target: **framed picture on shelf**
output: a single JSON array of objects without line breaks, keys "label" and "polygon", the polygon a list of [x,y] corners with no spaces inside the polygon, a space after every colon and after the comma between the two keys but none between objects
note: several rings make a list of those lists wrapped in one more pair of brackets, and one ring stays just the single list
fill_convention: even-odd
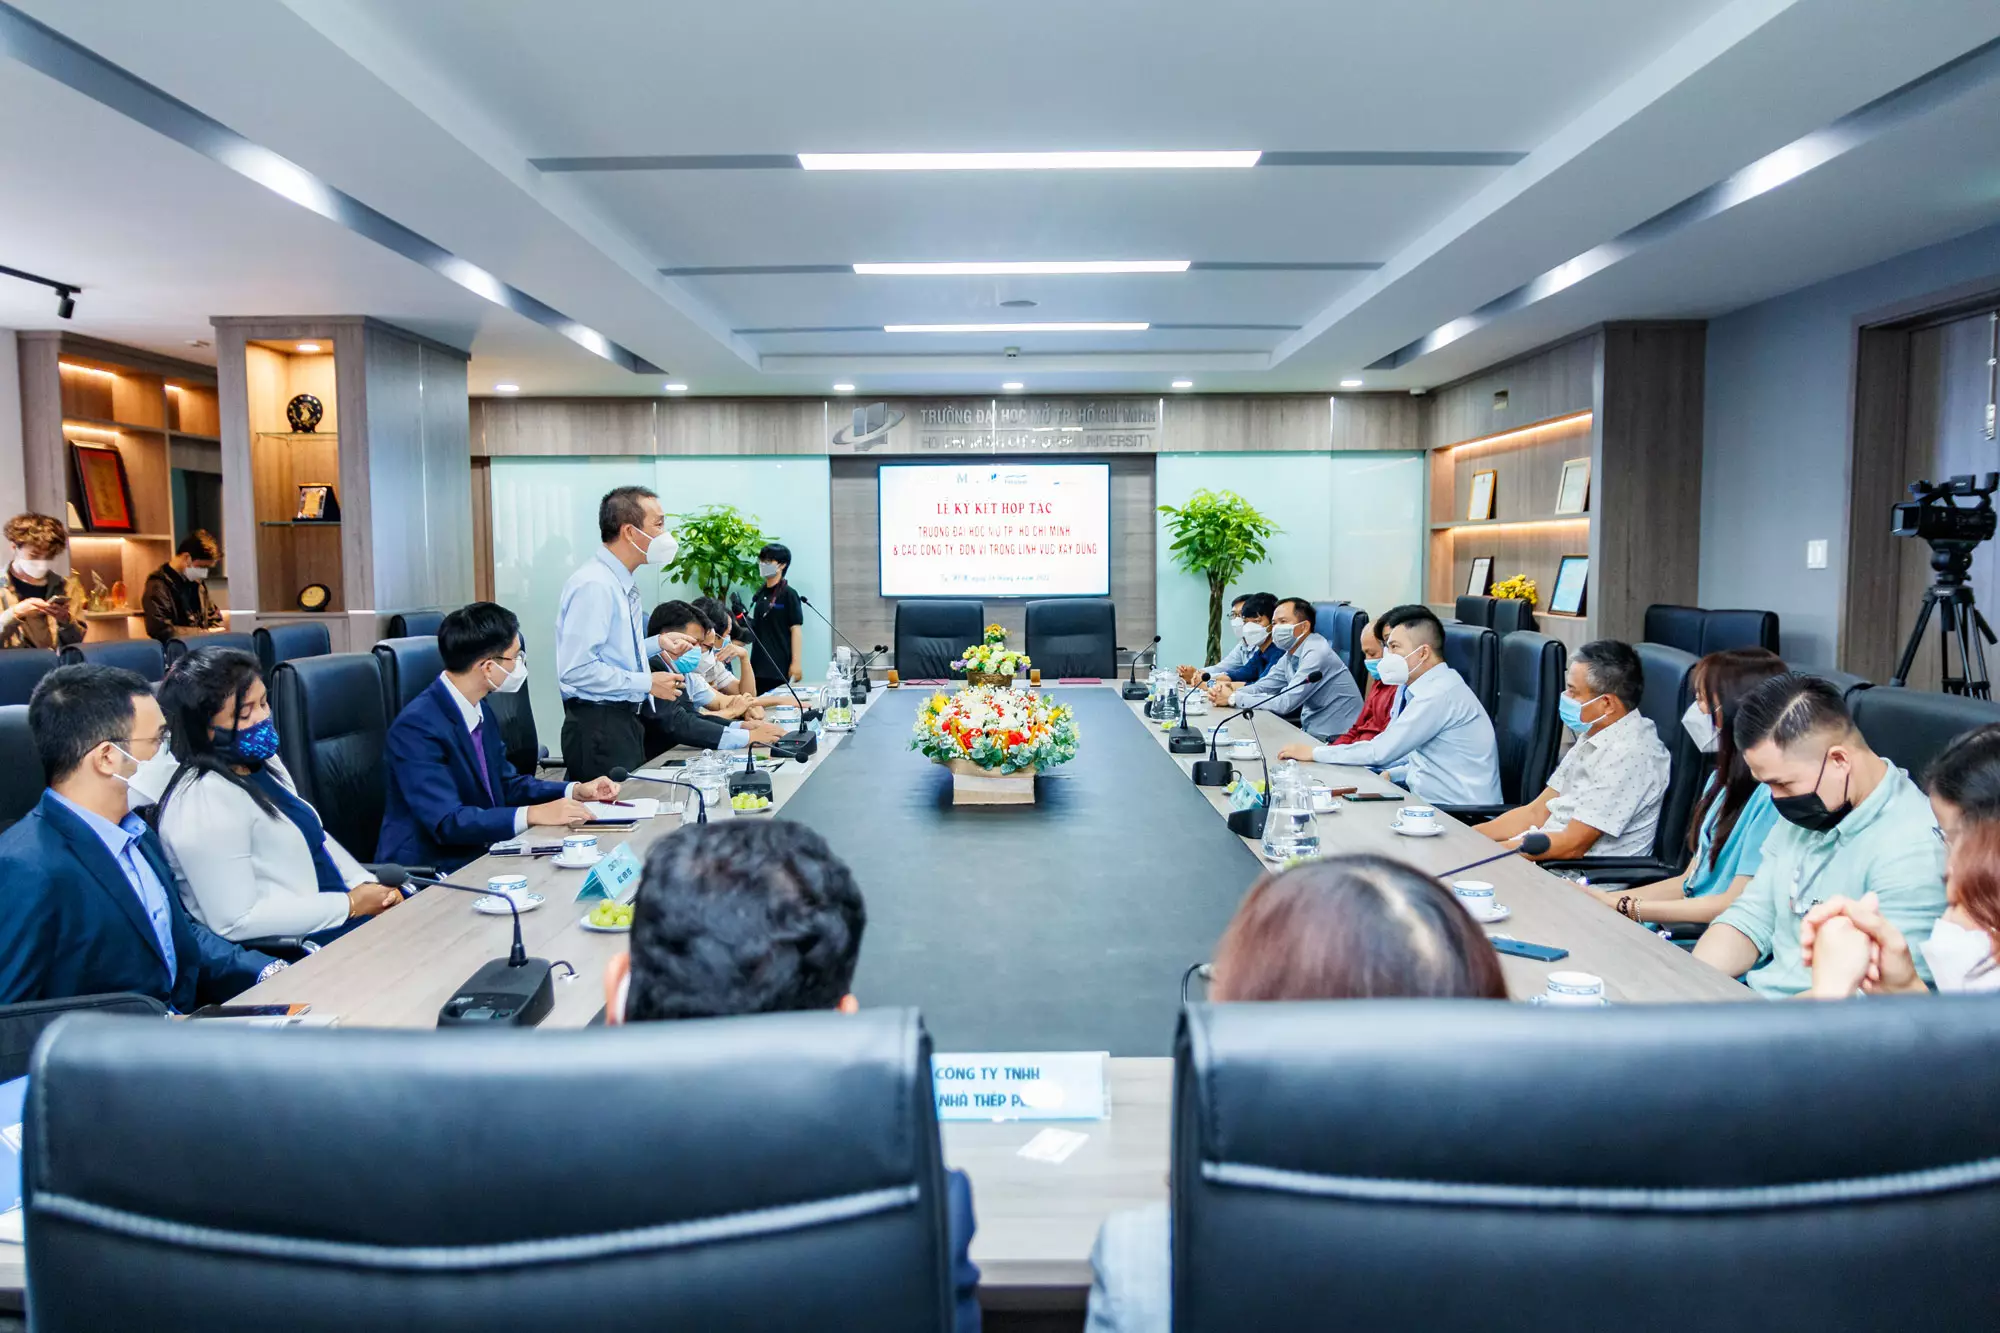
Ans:
[{"label": "framed picture on shelf", "polygon": [[331,484],[299,484],[298,489],[298,503],[295,522],[335,522],[341,517],[338,502]]},{"label": "framed picture on shelf", "polygon": [[1496,470],[1483,470],[1473,473],[1467,521],[1486,521],[1492,519],[1497,475]]},{"label": "framed picture on shelf", "polygon": [[1489,593],[1493,582],[1492,572],[1494,560],[1494,556],[1478,556],[1471,559],[1465,595],[1472,596],[1481,596]]},{"label": "framed picture on shelf", "polygon": [[1590,558],[1586,555],[1569,555],[1561,558],[1548,609],[1551,614],[1578,616],[1583,615],[1587,604],[1587,584]]},{"label": "framed picture on shelf", "polygon": [[1591,460],[1587,457],[1567,460],[1563,465],[1555,507],[1556,514],[1581,514],[1587,512],[1591,466]]},{"label": "framed picture on shelf", "polygon": [[93,532],[134,534],[137,530],[129,480],[122,455],[116,447],[71,441],[85,526]]}]

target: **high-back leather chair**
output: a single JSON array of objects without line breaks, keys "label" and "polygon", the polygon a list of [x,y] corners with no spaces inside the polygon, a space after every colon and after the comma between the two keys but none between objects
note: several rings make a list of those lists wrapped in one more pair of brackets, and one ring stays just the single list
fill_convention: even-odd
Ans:
[{"label": "high-back leather chair", "polygon": [[372,648],[380,670],[385,714],[391,722],[419,694],[438,678],[444,667],[435,634],[380,640]]},{"label": "high-back leather chair", "polygon": [[1347,602],[1316,602],[1315,607],[1315,631],[1326,638],[1336,653],[1347,666],[1359,689],[1366,690],[1367,675],[1361,644],[1362,631],[1370,621],[1367,612]]},{"label": "high-back leather chair", "polygon": [[434,636],[438,633],[446,611],[413,611],[394,614],[391,618],[387,638],[401,638],[427,635]]},{"label": "high-back leather chair", "polygon": [[1670,604],[1652,604],[1644,612],[1643,641],[1674,647],[1698,657],[1703,653],[1702,643],[1705,613],[1700,607]]},{"label": "high-back leather chair", "polygon": [[164,677],[166,665],[165,651],[161,642],[148,638],[91,642],[66,647],[61,651],[64,664],[88,664],[105,665],[134,671],[150,683],[158,684]]},{"label": "high-back leather chair", "polygon": [[1563,691],[1567,656],[1562,642],[1533,632],[1519,631],[1499,639],[1497,705],[1495,724],[1502,794],[1509,806],[1533,801],[1545,787],[1556,762],[1562,728],[1557,701]]},{"label": "high-back leather chair", "polygon": [[255,654],[257,645],[253,633],[216,632],[172,638],[163,642],[165,660],[169,667],[193,650],[209,647],[228,648]]},{"label": "high-back leather chair", "polygon": [[1798,665],[1793,665],[1792,669],[1802,674],[1825,680],[1839,689],[1851,710],[1857,692],[1875,687],[1874,683],[1866,677],[1832,668]]},{"label": "high-back leather chair", "polygon": [[487,694],[485,701],[492,709],[498,722],[504,751],[509,761],[518,773],[533,777],[544,755],[528,692],[523,689],[510,693],[495,692]]},{"label": "high-back leather chair", "polygon": [[253,633],[255,649],[264,673],[267,678],[278,663],[306,657],[328,655],[332,652],[329,632],[325,625],[307,622],[295,622],[257,628]]},{"label": "high-back leather chair", "polygon": [[2000,721],[2000,703],[1909,688],[1883,687],[1859,692],[1847,700],[1854,721],[1871,748],[1909,772],[1912,778],[1922,783],[1933,760],[1955,738],[1968,731]]},{"label": "high-back leather chair", "polygon": [[381,677],[374,654],[347,652],[280,663],[273,672],[269,689],[280,740],[280,754],[302,797],[314,806],[327,830],[356,857],[368,857],[376,849],[386,798],[386,781],[383,770],[387,723]]},{"label": "high-back leather chair", "polygon": [[[28,1273],[38,1331],[183,1333],[226,1327],[329,1333],[398,1325],[440,1333],[826,1327],[932,1333],[953,1323],[945,1173],[933,1102],[929,1041],[914,1010],[883,1009],[639,1024],[584,1032],[255,1031],[221,1025],[63,1019],[36,1053],[25,1179]],[[551,1134],[587,1108],[587,1129]]]},{"label": "high-back leather chair", "polygon": [[1699,657],[1722,650],[1760,647],[1775,653],[1779,651],[1780,635],[1779,619],[1776,613],[1768,611],[1739,609],[1704,610]]},{"label": "high-back leather chair", "polygon": [[75,1012],[147,1017],[159,1020],[166,1018],[167,1009],[164,1003],[150,996],[127,992],[78,996],[49,1000],[24,1001],[0,1006],[0,1083],[20,1078],[29,1072],[32,1051],[42,1034],[61,1017]]},{"label": "high-back leather chair", "polygon": [[1492,626],[1495,599],[1485,595],[1459,595],[1455,602],[1455,618],[1460,623],[1469,625]]},{"label": "high-back leather chair", "polygon": [[26,703],[0,706],[0,833],[34,809],[45,787],[44,773],[28,720],[28,708]]},{"label": "high-back leather chair", "polygon": [[0,706],[27,704],[41,678],[61,664],[61,658],[55,650],[31,648],[0,649]]},{"label": "high-back leather chair", "polygon": [[894,630],[894,667],[903,680],[930,680],[964,676],[962,671],[953,672],[951,665],[966,648],[983,640],[985,620],[983,602],[952,599],[903,599],[897,603]]},{"label": "high-back leather chair", "polygon": [[1462,677],[1490,716],[1496,714],[1499,637],[1489,626],[1446,622],[1443,626],[1445,662]]},{"label": "high-back leather chair", "polygon": [[1717,1333],[1799,1329],[1988,1328],[2000,1303],[2000,1116],[2000,1011],[1988,997],[1822,1005],[1624,1005],[1577,1011],[1481,1001],[1398,1000],[1198,1005],[1188,1008],[1177,1039],[1172,1152],[1172,1314],[1175,1333],[1320,1327],[1544,1333],[1552,1327]]},{"label": "high-back leather chair", "polygon": [[1532,605],[1525,600],[1514,598],[1493,599],[1491,627],[1502,636],[1518,632],[1533,632],[1537,630],[1537,623],[1534,617]]},{"label": "high-back leather chair", "polygon": [[1108,599],[1071,598],[1030,601],[1025,606],[1025,648],[1034,666],[1048,682],[1062,678],[1112,678],[1117,674],[1116,653],[1115,605]]}]

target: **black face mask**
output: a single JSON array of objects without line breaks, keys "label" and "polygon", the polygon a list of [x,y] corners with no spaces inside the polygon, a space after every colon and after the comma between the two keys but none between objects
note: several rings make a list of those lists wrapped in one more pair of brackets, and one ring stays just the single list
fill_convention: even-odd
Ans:
[{"label": "black face mask", "polygon": [[1830,755],[1830,750],[1822,761],[1821,769],[1813,790],[1799,795],[1773,798],[1773,807],[1781,817],[1798,826],[1813,832],[1827,832],[1838,826],[1853,809],[1846,795],[1852,775],[1843,783],[1843,800],[1838,809],[1829,809],[1817,793]]}]

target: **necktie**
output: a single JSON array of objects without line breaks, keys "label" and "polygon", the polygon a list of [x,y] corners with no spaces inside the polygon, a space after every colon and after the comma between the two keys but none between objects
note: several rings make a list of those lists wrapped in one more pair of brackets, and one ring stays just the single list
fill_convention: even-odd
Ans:
[{"label": "necktie", "polygon": [[483,747],[483,715],[481,721],[475,725],[470,734],[474,756],[474,767],[482,788],[485,792],[489,800],[497,803]]}]

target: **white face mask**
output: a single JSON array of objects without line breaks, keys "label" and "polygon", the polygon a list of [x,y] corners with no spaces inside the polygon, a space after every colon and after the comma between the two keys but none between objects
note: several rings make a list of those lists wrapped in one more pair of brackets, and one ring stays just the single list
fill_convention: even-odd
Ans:
[{"label": "white face mask", "polygon": [[209,578],[211,571],[210,567],[200,566],[190,566],[186,572],[186,577],[193,581],[204,582]]},{"label": "white face mask", "polygon": [[759,576],[767,580],[777,576],[782,568],[777,562],[765,561],[758,561]]},{"label": "white face mask", "polygon": [[1716,722],[1697,700],[1691,704],[1682,717],[1682,725],[1702,753],[1715,753],[1719,746],[1719,732]]},{"label": "white face mask", "polygon": [[1240,638],[1246,623],[1242,616],[1230,615],[1229,620],[1232,635]]},{"label": "white face mask", "polygon": [[1271,628],[1271,640],[1280,649],[1290,649],[1299,638],[1298,625],[1294,622],[1275,622]]},{"label": "white face mask", "polygon": [[1966,927],[1941,916],[1934,924],[1929,938],[1919,946],[1939,991],[1946,992],[1993,989],[2000,986],[2000,972],[1995,972],[1994,941],[1985,931]]},{"label": "white face mask", "polygon": [[177,769],[178,764],[167,746],[161,745],[150,759],[141,760],[114,743],[114,749],[135,764],[135,772],[131,775],[115,775],[128,786],[128,808],[134,809],[158,802]]},{"label": "white face mask", "polygon": [[24,556],[15,558],[14,567],[26,580],[37,581],[45,579],[54,568],[53,560],[28,558]]},{"label": "white face mask", "polygon": [[499,683],[491,686],[495,693],[510,694],[516,692],[523,688],[528,678],[528,668],[524,659],[517,658],[513,668],[507,673]]},{"label": "white face mask", "polygon": [[646,566],[657,569],[664,567],[672,562],[678,551],[678,541],[672,532],[663,532],[658,536],[650,539],[642,549],[636,541],[632,544],[641,551],[643,562]]},{"label": "white face mask", "polygon": [[1239,637],[1246,646],[1254,649],[1260,646],[1268,636],[1269,632],[1265,626],[1254,622],[1241,622],[1239,629]]},{"label": "white face mask", "polygon": [[1379,660],[1377,678],[1382,685],[1396,687],[1406,684],[1410,678],[1410,664],[1407,658],[1402,655],[1385,651]]}]

